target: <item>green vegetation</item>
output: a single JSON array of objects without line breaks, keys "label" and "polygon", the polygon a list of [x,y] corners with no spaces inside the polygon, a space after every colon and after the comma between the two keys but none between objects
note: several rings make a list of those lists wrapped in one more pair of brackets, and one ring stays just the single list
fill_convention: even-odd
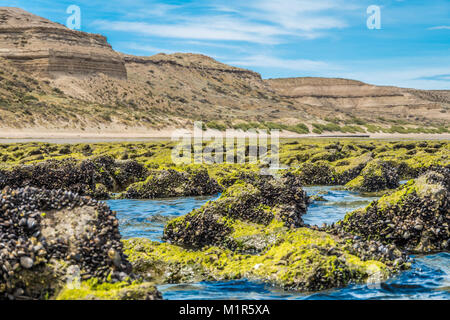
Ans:
[{"label": "green vegetation", "polygon": [[361,127],[354,125],[349,125],[341,126],[335,123],[322,124],[314,123],[313,124],[313,132],[319,134],[321,134],[325,132],[331,132],[352,133],[366,133],[366,131]]},{"label": "green vegetation", "polygon": [[[216,247],[210,247],[197,251],[188,250],[174,245],[152,242],[146,239],[132,239],[124,241],[125,251],[134,267],[135,272],[143,274],[150,273],[159,283],[172,282],[185,282],[207,280],[227,280],[243,278],[272,283],[287,289],[310,291],[342,286],[351,281],[361,282],[366,280],[375,272],[379,272],[381,278],[386,278],[392,270],[381,262],[373,260],[364,261],[349,253],[331,236],[325,233],[303,228],[290,231],[285,228],[279,232],[276,224],[268,229],[255,227],[248,225],[237,227],[236,235],[240,238],[258,236],[267,238],[276,234],[277,242],[259,255],[240,254],[227,249]],[[332,250],[336,253],[328,255],[323,253]]]},{"label": "green vegetation", "polygon": [[95,278],[89,280],[81,282],[78,286],[73,285],[69,286],[67,285],[52,299],[59,300],[134,300],[151,299],[158,295],[155,287],[152,283],[132,282],[126,282],[108,283],[102,282]]},{"label": "green vegetation", "polygon": [[222,124],[215,121],[210,121],[212,122],[208,122],[206,125],[207,128],[214,129],[220,131],[225,131],[227,128],[227,126]]},{"label": "green vegetation", "polygon": [[[450,143],[446,141],[392,141],[356,139],[333,139],[281,139],[279,151],[280,163],[291,168],[299,174],[317,175],[317,179],[313,181],[306,176],[305,184],[340,184],[344,184],[358,177],[361,171],[370,160],[380,160],[390,162],[398,171],[398,175],[401,180],[415,177],[426,168],[434,166],[445,166],[450,164]],[[9,169],[25,164],[30,165],[49,160],[73,159],[79,161],[86,159],[93,159],[104,156],[109,156],[116,160],[134,160],[151,170],[157,170],[176,169],[180,171],[198,168],[200,165],[186,165],[176,166],[172,160],[172,149],[179,143],[162,141],[156,142],[97,143],[85,144],[66,144],[62,145],[35,142],[31,143],[0,144],[0,169]],[[255,172],[259,171],[263,165],[259,163],[250,163],[230,164],[203,164],[211,177],[216,179],[221,183],[224,178],[230,179],[230,173],[242,171]],[[243,160],[248,161],[248,140],[241,148],[239,153]],[[216,152],[215,156],[225,158],[225,153]],[[209,148],[211,143],[205,142],[201,148]],[[268,154],[272,151],[269,147]]]},{"label": "green vegetation", "polygon": [[257,129],[266,130],[270,132],[272,130],[281,130],[293,132],[300,134],[306,134],[310,133],[309,127],[302,123],[298,123],[294,125],[289,125],[280,123],[270,122],[253,122],[245,123],[247,122],[242,122],[231,126],[237,130],[247,131],[251,129]]}]

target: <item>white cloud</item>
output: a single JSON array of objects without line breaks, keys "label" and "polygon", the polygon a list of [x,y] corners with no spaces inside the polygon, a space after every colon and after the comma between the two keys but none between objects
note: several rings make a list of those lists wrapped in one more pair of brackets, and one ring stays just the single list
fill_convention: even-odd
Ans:
[{"label": "white cloud", "polygon": [[273,27],[261,25],[247,24],[230,20],[227,24],[225,21],[218,18],[216,24],[212,24],[208,21],[195,23],[163,24],[151,24],[143,22],[117,22],[111,23],[110,21],[98,20],[93,23],[101,29],[117,31],[123,31],[137,33],[145,35],[166,38],[201,40],[230,41],[241,41],[268,44],[274,44],[279,43],[275,36],[286,33]]},{"label": "white cloud", "polygon": [[427,29],[429,30],[450,30],[450,26],[434,26],[436,27],[431,27]]},{"label": "white cloud", "polygon": [[249,15],[255,18],[262,19],[282,26],[287,29],[312,31],[313,30],[318,30],[338,28],[342,28],[347,26],[346,22],[340,19],[334,17],[329,13],[322,12],[333,9],[342,9],[342,5],[337,1],[318,0],[314,1],[304,0],[262,0],[264,1],[250,2],[249,5],[250,11]]},{"label": "white cloud", "polygon": [[[93,24],[102,29],[108,30],[139,33],[147,36],[193,40],[236,41],[274,45],[285,42],[287,37],[293,37],[311,39],[324,36],[326,31],[338,28],[344,28],[348,24],[342,19],[335,16],[327,10],[343,9],[339,5],[339,1],[317,0],[313,2],[304,0],[264,0],[260,1],[252,0],[247,2],[233,2],[227,5],[206,5],[207,10],[198,12],[188,5],[178,6],[159,5],[150,10],[144,10],[140,17],[135,15],[128,15],[128,21],[115,21],[97,20]],[[164,17],[164,21],[159,23],[158,17]]]},{"label": "white cloud", "polygon": [[326,70],[337,69],[337,67],[329,64],[325,62],[303,59],[281,59],[276,57],[261,55],[255,55],[232,61],[227,61],[228,64],[239,66],[248,67],[259,67],[279,69],[285,69],[295,71],[309,71],[307,72],[316,71],[322,71]]},{"label": "white cloud", "polygon": [[141,8],[138,10],[129,11],[125,13],[125,17],[129,19],[137,18],[158,17],[162,17],[171,13],[173,10],[181,8],[181,6],[177,5],[160,4],[156,3],[155,4],[151,4],[151,6],[145,8]]},{"label": "white cloud", "polygon": [[145,45],[132,42],[120,42],[115,49],[125,52],[129,50],[135,50],[143,52],[156,54],[159,53],[163,53],[170,54],[176,52],[176,50],[172,50],[163,48],[154,47],[149,45]]}]

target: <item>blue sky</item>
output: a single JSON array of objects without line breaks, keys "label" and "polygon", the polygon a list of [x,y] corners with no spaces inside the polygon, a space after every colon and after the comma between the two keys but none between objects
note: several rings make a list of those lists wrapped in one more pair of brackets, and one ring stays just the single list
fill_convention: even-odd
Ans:
[{"label": "blue sky", "polygon": [[[105,34],[115,50],[136,55],[151,55],[161,52],[191,52],[209,55],[222,62],[260,72],[264,78],[310,76],[338,77],[356,79],[375,84],[430,89],[450,89],[450,0],[258,0],[225,1],[203,0],[194,1],[94,0],[33,0],[0,0],[0,6],[16,6],[65,25],[68,15],[65,11],[69,5],[77,5],[81,8],[82,20],[82,31]],[[381,8],[381,29],[370,30],[366,24],[368,16],[367,9],[372,4]]]}]

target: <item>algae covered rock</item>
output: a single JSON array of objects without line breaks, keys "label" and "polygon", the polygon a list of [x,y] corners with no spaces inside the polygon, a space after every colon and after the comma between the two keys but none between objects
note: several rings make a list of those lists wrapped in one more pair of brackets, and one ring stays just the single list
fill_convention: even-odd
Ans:
[{"label": "algae covered rock", "polygon": [[126,282],[108,283],[102,282],[95,278],[81,282],[76,288],[72,285],[66,286],[61,290],[58,293],[56,297],[53,298],[56,300],[161,300],[162,296],[161,294],[152,283],[136,281],[130,283]]},{"label": "algae covered rock", "polygon": [[81,161],[73,159],[55,160],[51,160],[35,164],[18,166],[11,169],[0,171],[0,189],[8,186],[12,188],[22,188],[27,186],[51,190],[62,189],[80,194],[81,195],[86,195],[101,199],[109,198],[109,192],[113,192],[125,189],[131,183],[144,179],[147,175],[147,170],[140,164],[134,161],[115,161],[113,158],[105,156]]},{"label": "algae covered rock", "polygon": [[327,202],[328,200],[321,195],[313,195],[315,196],[311,196],[309,197],[309,201],[310,203],[317,202]]},{"label": "algae covered rock", "polygon": [[173,169],[153,171],[149,175],[145,181],[135,183],[129,186],[121,196],[122,198],[135,199],[145,199],[162,198],[188,196],[194,196],[211,195],[219,193],[222,189],[216,181],[210,177],[206,169],[193,169],[189,168],[185,171],[178,171]]},{"label": "algae covered rock", "polygon": [[48,191],[28,187],[14,190],[6,187],[0,195],[0,265],[0,298],[43,298],[51,296],[63,286],[67,278],[76,274],[82,279],[96,278],[102,281],[121,281],[131,273],[131,267],[123,253],[117,218],[107,205],[87,197],[82,197],[69,191],[56,190]]},{"label": "algae covered rock", "polygon": [[348,214],[340,224],[339,228],[356,235],[372,239],[377,239],[386,243],[392,243],[398,246],[414,252],[432,252],[449,250],[450,226],[450,168],[441,168],[436,171],[431,171],[402,186],[390,195],[385,195],[380,199],[372,203],[367,207]]},{"label": "algae covered rock", "polygon": [[251,183],[261,179],[262,176],[258,171],[254,170],[247,170],[241,169],[237,170],[235,169],[230,172],[228,171],[223,171],[218,173],[219,178],[218,179],[219,184],[225,188],[227,188],[231,186],[237,182],[242,182],[242,181]]},{"label": "algae covered rock", "polygon": [[306,193],[302,188],[299,179],[294,175],[288,174],[276,180],[271,176],[259,176],[254,180],[249,178],[248,182],[240,181],[225,190],[219,199],[213,202],[209,202],[201,208],[193,211],[187,215],[170,221],[164,230],[164,239],[176,244],[200,248],[212,244],[232,244],[228,236],[234,231],[234,222],[238,220],[244,222],[256,223],[267,226],[275,219],[281,221],[288,227],[298,227],[304,225],[301,217],[306,211],[308,200]]},{"label": "algae covered rock", "polygon": [[203,281],[220,281],[238,279],[248,279],[267,283],[291,290],[308,291],[315,291],[344,286],[350,283],[358,282],[377,282],[385,280],[395,269],[394,265],[373,259],[368,259],[364,261],[351,253],[346,247],[346,243],[326,233],[306,228],[300,228],[292,230],[282,227],[278,230],[269,231],[264,228],[253,228],[249,224],[246,229],[256,236],[270,238],[272,231],[277,240],[258,254],[250,254],[215,246],[207,247],[197,250],[188,249],[170,244],[153,242],[146,239],[135,239],[125,240],[125,251],[132,263],[134,272],[160,283],[185,283]]},{"label": "algae covered rock", "polygon": [[331,166],[329,162],[325,161],[318,161],[313,163],[309,162],[303,163],[300,167],[295,169],[292,171],[300,180],[303,185],[337,185],[337,177],[336,170]]},{"label": "algae covered rock", "polygon": [[376,160],[369,162],[364,168],[359,176],[346,184],[346,187],[349,189],[356,190],[364,192],[374,192],[389,189],[393,189],[399,187],[399,179],[398,170],[396,166],[389,162],[376,159]]},{"label": "algae covered rock", "polygon": [[335,163],[335,167],[337,175],[337,184],[342,185],[346,184],[357,177],[366,166],[369,162],[373,160],[373,152],[367,152],[360,156],[338,161]]}]

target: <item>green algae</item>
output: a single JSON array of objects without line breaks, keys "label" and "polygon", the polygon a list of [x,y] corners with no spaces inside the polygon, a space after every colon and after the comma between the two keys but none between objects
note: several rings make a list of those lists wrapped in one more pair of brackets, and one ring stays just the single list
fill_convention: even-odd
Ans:
[{"label": "green algae", "polygon": [[436,196],[441,188],[437,185],[428,183],[426,176],[422,176],[418,178],[409,181],[394,192],[390,194],[385,195],[379,199],[377,205],[380,210],[385,210],[392,206],[397,205],[401,205],[403,201],[413,194],[417,195],[422,198],[429,196]]},{"label": "green algae", "polygon": [[354,179],[348,182],[345,186],[347,188],[353,190],[355,190],[359,188],[363,185],[364,181],[364,177],[360,175]]},{"label": "green algae", "polygon": [[377,192],[382,190],[391,189],[398,187],[399,181],[398,170],[393,162],[388,162],[380,159],[376,159],[367,163],[364,168],[361,172],[359,176],[349,182],[344,186],[348,189],[352,190],[356,190],[364,192]]},{"label": "green algae", "polygon": [[[224,191],[219,199],[169,222],[164,230],[165,238],[171,243],[157,243],[142,239],[133,239],[124,241],[125,251],[136,273],[156,279],[160,283],[171,283],[210,280],[248,279],[270,283],[284,288],[304,291],[319,290],[341,286],[353,282],[364,282],[371,278],[375,272],[380,279],[385,279],[396,269],[388,262],[360,258],[351,252],[346,241],[326,233],[308,228],[297,228],[284,222],[276,199],[268,205],[262,205],[263,186],[268,187],[267,181],[254,181],[244,176],[236,176],[234,183]],[[264,213],[266,218],[259,221],[252,218],[255,211],[259,220]]]},{"label": "green algae", "polygon": [[365,167],[367,163],[373,159],[373,154],[372,152],[368,152],[359,156],[349,157],[342,160],[335,161],[333,164],[338,175],[341,175],[347,172],[361,167],[361,169]]},{"label": "green algae", "polygon": [[58,293],[53,299],[56,300],[130,300],[153,299],[159,296],[155,287],[152,283],[133,281],[135,282],[128,282],[124,281],[115,283],[110,283],[100,282],[98,279],[94,278],[82,282],[77,286],[71,285],[67,285],[61,290]]},{"label": "green algae", "polygon": [[[364,261],[342,249],[342,245],[334,238],[326,233],[304,228],[292,230],[284,228],[283,232],[277,232],[279,239],[262,253],[254,255],[250,254],[241,254],[230,250],[217,247],[209,247],[196,251],[165,243],[152,242],[145,239],[136,239],[124,240],[124,250],[137,273],[144,274],[151,273],[157,280],[162,282],[178,280],[179,281],[220,280],[242,279],[243,278],[266,282],[290,289],[309,291],[341,286],[353,282],[367,281],[374,269],[379,270],[381,278],[386,278],[390,272],[388,267],[381,262],[372,260]],[[255,230],[247,224],[243,233],[252,235],[268,232],[263,230]]]},{"label": "green algae", "polygon": [[449,234],[448,227],[448,185],[448,169],[441,168],[436,171],[430,171],[413,180],[409,181],[395,190],[384,195],[378,200],[374,201],[365,207],[346,214],[345,218],[337,224],[337,228],[343,228],[346,232],[363,237],[365,239],[376,239],[388,244],[394,244],[411,252],[423,253],[438,252],[448,250],[448,238]]},{"label": "green algae", "polygon": [[271,223],[268,226],[256,224],[255,223],[243,222],[239,220],[230,221],[229,223],[233,230],[230,236],[232,238],[238,240],[242,238],[261,235],[268,236],[273,234],[277,234],[283,231],[285,231],[285,227],[283,222],[273,219]]},{"label": "green algae", "polygon": [[[368,151],[373,152],[373,158],[385,161],[392,161],[402,168],[400,176],[401,179],[416,177],[421,170],[434,166],[445,166],[450,165],[450,144],[447,140],[442,142],[428,141],[412,141],[407,143],[378,140],[350,139],[304,139],[300,140],[288,139],[281,139],[279,154],[281,164],[288,165],[295,168],[308,163],[322,162],[330,165],[336,172],[337,176],[360,165]],[[49,160],[56,160],[73,159],[79,161],[104,156],[109,156],[117,160],[135,160],[149,169],[160,169],[177,168],[181,170],[186,170],[188,166],[183,165],[179,166],[175,165],[172,160],[172,150],[178,142],[118,142],[85,144],[81,143],[60,145],[56,144],[36,142],[7,144],[0,144],[0,168],[5,169],[24,164],[33,164]],[[221,163],[217,164],[204,164],[212,177],[221,180],[231,173],[245,170],[256,172],[261,169],[261,164],[252,164],[246,163],[240,164]],[[232,177],[225,178],[230,182]]]},{"label": "green algae", "polygon": [[233,220],[226,218],[227,220],[226,224],[231,229],[231,233],[225,238],[224,243],[226,243],[227,247],[232,248],[237,252],[244,253],[258,253],[263,251],[270,246],[282,239],[282,233],[286,231],[284,223],[274,218],[268,225],[264,225],[238,220]]},{"label": "green algae", "polygon": [[[184,165],[176,165],[172,162],[171,153],[177,142],[155,141],[157,142],[132,142],[57,144],[34,142],[26,143],[0,144],[0,173],[23,168],[30,165],[36,165],[49,160],[68,161],[76,167],[84,160],[93,160],[106,156],[119,163],[125,160],[132,160],[152,173],[139,175],[132,171],[125,172],[119,164],[110,168],[98,166],[92,184],[76,191],[99,199],[120,198],[129,193],[129,197],[145,198],[166,197],[203,194],[202,189],[190,194],[188,189],[193,189],[202,183],[185,184],[184,186],[175,186],[168,192],[158,177],[158,173],[169,169],[181,172],[188,172],[192,170],[207,170],[211,179],[216,179],[220,186],[226,188],[234,184],[256,178],[267,166],[259,162],[236,164],[228,163]],[[280,163],[291,167],[288,171],[300,177],[303,185],[346,185],[348,189],[366,192],[380,191],[372,187],[376,185],[384,185],[383,173],[379,174],[378,170],[372,170],[373,163],[386,162],[396,169],[400,180],[415,178],[429,168],[439,166],[444,167],[450,165],[450,141],[393,141],[354,139],[281,139],[280,152]],[[397,187],[388,183],[382,188],[386,190]],[[151,193],[158,188],[161,192]],[[55,187],[68,187],[55,184]],[[282,169],[277,174],[284,174]]]}]

